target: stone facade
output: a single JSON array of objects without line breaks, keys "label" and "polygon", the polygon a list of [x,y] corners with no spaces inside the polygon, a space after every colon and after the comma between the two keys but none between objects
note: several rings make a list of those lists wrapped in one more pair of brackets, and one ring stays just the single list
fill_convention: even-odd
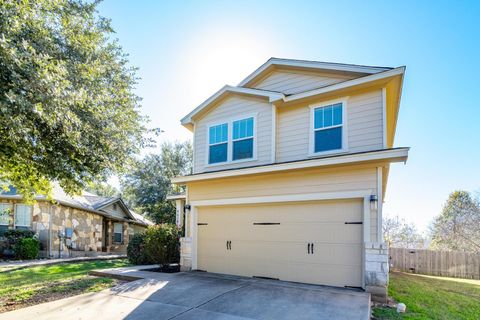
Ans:
[{"label": "stone facade", "polygon": [[370,242],[365,242],[365,258],[364,256],[365,263],[365,290],[371,294],[372,300],[382,302],[386,302],[387,297],[388,275],[389,271],[388,258],[388,249],[386,243]]},{"label": "stone facade", "polygon": [[[35,231],[41,245],[40,256],[45,258],[60,257],[85,256],[94,256],[102,251],[116,253],[125,253],[129,241],[130,235],[143,229],[145,227],[123,221],[123,239],[122,243],[113,243],[113,222],[122,222],[120,221],[113,221],[99,214],[92,212],[58,204],[53,204],[47,201],[36,201],[32,206],[31,229]],[[68,229],[72,229],[72,233],[71,238],[64,239],[59,237],[59,232],[64,232]],[[12,207],[17,203],[24,203],[20,200],[6,199],[0,199],[1,203],[11,203]],[[14,229],[14,213],[12,210],[9,220],[9,229]],[[4,241],[0,240],[0,249],[4,246]],[[108,237],[110,241],[104,241],[106,233]],[[104,226],[110,229],[105,233]],[[0,250],[1,254],[4,250]]]},{"label": "stone facade", "polygon": [[180,240],[181,249],[180,250],[180,263],[181,271],[190,271],[192,267],[192,256],[191,258],[192,250],[192,239],[189,237],[181,237]]}]

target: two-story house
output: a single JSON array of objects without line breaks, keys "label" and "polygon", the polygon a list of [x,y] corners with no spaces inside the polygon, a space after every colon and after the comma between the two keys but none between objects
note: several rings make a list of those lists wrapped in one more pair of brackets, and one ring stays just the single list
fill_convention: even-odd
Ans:
[{"label": "two-story house", "polygon": [[238,86],[225,86],[183,118],[180,123],[193,133],[194,159],[193,174],[175,178],[174,183],[186,186],[186,194],[169,197],[177,202],[178,223],[185,226],[185,236],[182,240],[181,264],[183,268],[235,275],[272,278],[289,281],[344,287],[361,287],[377,298],[385,298],[388,279],[388,253],[382,237],[382,207],[391,163],[407,161],[408,148],[393,148],[405,67],[390,68],[272,58],[242,81]]}]

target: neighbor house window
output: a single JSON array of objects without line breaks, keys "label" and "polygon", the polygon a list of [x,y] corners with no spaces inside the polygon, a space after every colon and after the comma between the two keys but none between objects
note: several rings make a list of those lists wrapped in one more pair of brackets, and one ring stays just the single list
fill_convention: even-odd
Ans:
[{"label": "neighbor house window", "polygon": [[117,243],[122,243],[123,237],[123,224],[121,223],[114,223],[114,242]]},{"label": "neighbor house window", "polygon": [[217,125],[209,127],[209,164],[218,163],[227,161],[228,153],[228,123]]},{"label": "neighbor house window", "polygon": [[233,132],[232,141],[233,145],[232,156],[232,160],[239,160],[244,159],[253,158],[253,145],[254,135],[253,131],[254,123],[254,118],[252,117],[250,118],[234,121],[233,122]]},{"label": "neighbor house window", "polygon": [[32,206],[23,204],[16,204],[15,207],[15,229],[19,229],[26,230],[31,228],[32,212]]},{"label": "neighbor house window", "polygon": [[342,149],[343,131],[343,103],[342,102],[320,107],[314,109],[314,122],[313,145],[313,151],[316,153]]},{"label": "neighbor house window", "polygon": [[9,225],[9,221],[10,213],[12,209],[12,205],[7,203],[0,203],[0,238],[3,238],[4,234],[8,229]]}]

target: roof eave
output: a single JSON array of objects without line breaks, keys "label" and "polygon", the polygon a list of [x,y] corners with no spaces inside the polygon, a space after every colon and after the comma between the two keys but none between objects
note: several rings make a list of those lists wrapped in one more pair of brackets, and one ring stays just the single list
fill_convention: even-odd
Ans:
[{"label": "roof eave", "polygon": [[320,167],[325,167],[341,165],[371,162],[384,162],[388,163],[397,162],[407,162],[409,148],[395,148],[393,149],[387,149],[365,152],[354,154],[348,154],[305,160],[283,163],[278,163],[264,166],[240,168],[239,169],[210,172],[187,176],[176,177],[172,179],[172,183],[180,185],[190,182],[224,178],[259,174],[302,169]]},{"label": "roof eave", "polygon": [[374,74],[380,72],[386,71],[392,69],[387,67],[361,66],[362,65],[345,64],[326,62],[310,61],[298,60],[275,58],[271,58],[248,76],[237,85],[242,87],[247,85],[262,75],[265,71],[271,67],[277,66],[292,67],[312,69],[321,70],[333,71],[348,72],[361,73]]},{"label": "roof eave", "polygon": [[291,95],[285,98],[283,102],[291,102],[303,99],[312,97],[323,94],[328,93],[335,91],[349,88],[365,84],[372,82],[389,78],[397,76],[403,76],[405,72],[406,67],[402,66],[397,68],[382,72],[346,81],[320,88]]},{"label": "roof eave", "polygon": [[190,129],[193,124],[192,116],[193,117],[225,94],[232,93],[248,95],[262,97],[266,97],[270,103],[284,99],[284,94],[280,93],[263,90],[248,88],[243,88],[226,85],[205,101],[181,119],[181,124],[189,129]]}]

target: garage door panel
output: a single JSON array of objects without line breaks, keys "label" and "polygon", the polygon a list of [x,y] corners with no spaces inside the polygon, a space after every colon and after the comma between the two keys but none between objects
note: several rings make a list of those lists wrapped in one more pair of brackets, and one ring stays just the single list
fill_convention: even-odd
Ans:
[{"label": "garage door panel", "polygon": [[334,244],[314,243],[313,253],[308,253],[308,242],[285,242],[263,241],[238,241],[232,240],[232,249],[228,253],[229,257],[237,259],[250,260],[248,264],[255,264],[264,261],[270,261],[283,265],[291,263],[293,261],[312,264],[345,265],[352,265],[361,266],[362,254],[362,247],[357,244],[351,244],[347,245],[339,244]]},{"label": "garage door panel", "polygon": [[[198,222],[203,225],[198,226],[198,238],[197,265],[199,269],[213,272],[247,276],[258,276],[276,278],[283,280],[339,286],[361,286],[362,244],[363,225],[359,224],[345,224],[345,222],[362,222],[362,200],[343,200],[341,201],[319,201],[214,207],[201,207],[198,211]],[[308,243],[314,243],[314,254],[308,254]],[[231,241],[231,251],[226,248],[226,241]],[[253,223],[276,223],[273,225],[257,225]]]}]

